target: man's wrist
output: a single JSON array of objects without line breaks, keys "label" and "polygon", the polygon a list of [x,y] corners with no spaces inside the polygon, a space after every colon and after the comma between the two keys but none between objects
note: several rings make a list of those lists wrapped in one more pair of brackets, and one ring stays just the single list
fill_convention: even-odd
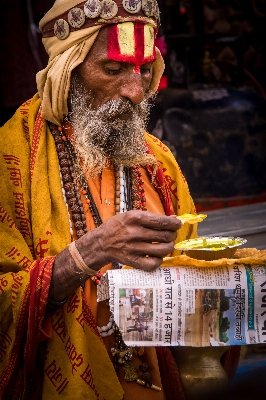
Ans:
[{"label": "man's wrist", "polygon": [[91,268],[86,264],[79,251],[76,245],[76,243],[74,240],[68,247],[69,252],[74,261],[76,265],[84,274],[84,275],[91,276],[96,274],[96,270],[95,270]]},{"label": "man's wrist", "polygon": [[95,275],[99,269],[113,261],[107,258],[105,253],[101,245],[102,239],[103,233],[104,235],[103,228],[103,224],[101,226],[87,233],[82,237],[78,239],[75,243],[76,247],[80,254],[84,262],[91,270],[95,270]]}]

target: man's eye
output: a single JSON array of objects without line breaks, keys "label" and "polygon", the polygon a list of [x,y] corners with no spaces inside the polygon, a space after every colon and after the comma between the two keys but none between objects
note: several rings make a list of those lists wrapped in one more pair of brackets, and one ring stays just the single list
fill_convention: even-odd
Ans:
[{"label": "man's eye", "polygon": [[111,75],[116,75],[120,73],[121,71],[121,69],[114,69],[116,70],[112,69],[106,68],[108,74]]},{"label": "man's eye", "polygon": [[142,74],[150,74],[151,72],[151,68],[145,67],[141,67],[140,70]]}]

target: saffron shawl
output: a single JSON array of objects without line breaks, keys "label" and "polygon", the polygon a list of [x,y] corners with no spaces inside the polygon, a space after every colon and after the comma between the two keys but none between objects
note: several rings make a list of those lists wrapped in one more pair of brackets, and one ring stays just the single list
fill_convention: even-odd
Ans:
[{"label": "saffron shawl", "polygon": [[[30,398],[29,390],[34,392],[32,379],[39,342],[46,338],[43,326],[54,257],[69,244],[71,239],[70,234],[68,213],[62,194],[58,160],[54,142],[46,122],[40,115],[40,100],[38,94],[20,107],[12,118],[1,129],[0,161],[1,165],[0,237],[1,243],[0,266],[0,296],[1,300],[0,329],[0,398],[4,400]],[[114,400],[122,399],[123,392],[105,348],[99,335],[92,313],[80,288],[68,300],[66,304],[50,316],[53,329],[52,338],[47,341],[46,361],[44,367],[45,383],[42,396],[43,400],[54,398],[55,394],[63,398],[71,400],[74,394],[79,398]],[[156,178],[157,189],[169,214],[173,211],[177,214],[194,212],[194,205],[189,193],[187,184],[174,158],[168,148],[157,139],[147,133],[146,138],[148,147],[155,155],[160,165]],[[178,241],[183,240],[196,235],[195,227],[185,224],[178,234]],[[108,379],[104,371],[108,371]]]}]

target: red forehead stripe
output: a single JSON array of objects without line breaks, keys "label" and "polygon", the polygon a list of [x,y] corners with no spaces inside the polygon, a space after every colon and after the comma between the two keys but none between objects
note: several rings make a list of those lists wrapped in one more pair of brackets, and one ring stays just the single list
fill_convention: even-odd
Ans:
[{"label": "red forehead stripe", "polygon": [[144,24],[140,23],[134,23],[134,43],[135,53],[132,55],[122,54],[120,48],[118,36],[119,36],[119,31],[117,25],[112,25],[107,29],[109,29],[108,34],[108,57],[113,60],[121,62],[127,62],[135,65],[138,70],[141,65],[151,62],[153,62],[156,58],[155,46],[153,46],[153,52],[152,56],[144,57]]}]

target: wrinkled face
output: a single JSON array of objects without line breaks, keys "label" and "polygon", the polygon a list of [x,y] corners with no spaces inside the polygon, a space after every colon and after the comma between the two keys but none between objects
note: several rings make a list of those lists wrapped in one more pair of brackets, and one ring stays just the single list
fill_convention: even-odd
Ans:
[{"label": "wrinkled face", "polygon": [[[83,63],[76,68],[78,74],[87,91],[91,93],[92,97],[92,102],[91,106],[96,109],[111,100],[129,100],[134,104],[138,104],[142,102],[148,92],[152,77],[152,66],[154,57],[150,57],[149,62],[142,64],[139,63],[146,60],[145,59],[135,58],[130,59],[131,62],[120,61],[116,51],[110,51],[110,46],[108,46],[109,34],[108,27],[103,27],[100,31],[96,40]],[[128,119],[129,116],[124,113],[120,118]]]},{"label": "wrinkled face", "polygon": [[[148,165],[157,165],[157,161],[152,154],[148,154],[144,138],[144,134],[152,103],[152,98],[147,96],[152,77],[152,64],[155,57],[153,31],[147,27],[146,32],[143,26],[124,23],[122,27],[115,25],[101,29],[95,42],[83,63],[74,70],[71,77],[71,83],[68,100],[69,112],[68,119],[71,123],[74,133],[72,140],[76,153],[82,161],[82,169],[92,177],[100,174],[105,166],[109,163],[119,166]],[[78,169],[76,175],[79,175]]]}]

